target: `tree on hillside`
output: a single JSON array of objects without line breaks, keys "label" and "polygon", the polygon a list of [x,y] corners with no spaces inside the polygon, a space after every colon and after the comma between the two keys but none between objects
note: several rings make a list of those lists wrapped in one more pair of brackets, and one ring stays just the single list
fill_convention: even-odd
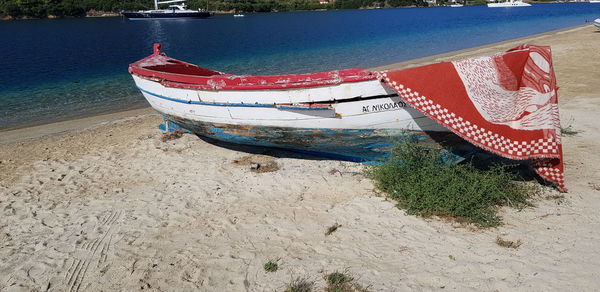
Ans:
[{"label": "tree on hillside", "polygon": [[428,6],[428,5],[425,1],[419,0],[387,0],[388,5],[391,7],[397,7],[416,6]]}]

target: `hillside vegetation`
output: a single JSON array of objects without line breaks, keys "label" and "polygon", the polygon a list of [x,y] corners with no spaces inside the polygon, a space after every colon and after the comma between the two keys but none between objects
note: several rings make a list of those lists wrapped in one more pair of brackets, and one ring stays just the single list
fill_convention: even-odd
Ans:
[{"label": "hillside vegetation", "polygon": [[[50,16],[58,17],[75,16],[85,16],[87,12],[94,11],[117,12],[123,10],[130,10],[149,9],[153,8],[153,1],[149,0],[0,0],[0,15],[13,18],[44,18]],[[326,4],[320,4],[318,0],[215,0],[188,0],[187,4],[191,9],[207,8],[212,11],[264,12],[309,10],[322,9],[353,9],[373,7],[395,7],[418,6],[428,6],[423,0],[339,0]]]}]

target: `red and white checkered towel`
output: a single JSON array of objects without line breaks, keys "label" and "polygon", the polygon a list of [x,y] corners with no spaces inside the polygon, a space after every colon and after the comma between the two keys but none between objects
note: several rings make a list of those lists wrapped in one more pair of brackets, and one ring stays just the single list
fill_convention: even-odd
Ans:
[{"label": "red and white checkered towel", "polygon": [[472,144],[504,157],[520,160],[532,159],[532,166],[541,177],[557,185],[560,191],[566,191],[564,181],[556,80],[549,47],[523,45],[500,54],[451,62],[444,62],[421,67],[380,72],[380,78],[406,102],[429,117],[435,120]]}]

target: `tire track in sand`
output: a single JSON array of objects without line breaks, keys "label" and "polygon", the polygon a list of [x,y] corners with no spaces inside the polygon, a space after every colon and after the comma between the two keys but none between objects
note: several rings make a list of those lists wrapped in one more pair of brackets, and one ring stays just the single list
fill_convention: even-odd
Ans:
[{"label": "tire track in sand", "polygon": [[74,253],[66,262],[70,262],[69,266],[65,273],[64,282],[68,291],[73,292],[79,291],[85,281],[91,265],[93,262],[92,271],[98,268],[107,261],[110,249],[116,229],[115,225],[121,216],[123,211],[108,211],[102,216],[100,216],[97,224],[90,233],[90,237],[96,235],[94,239],[87,239],[81,243],[76,243],[76,249]]}]

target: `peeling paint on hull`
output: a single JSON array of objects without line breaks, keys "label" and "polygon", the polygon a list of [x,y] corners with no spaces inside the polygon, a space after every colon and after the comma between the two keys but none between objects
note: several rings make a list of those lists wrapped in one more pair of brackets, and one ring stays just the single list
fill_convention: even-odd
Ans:
[{"label": "peeling paint on hull", "polygon": [[411,139],[435,147],[443,147],[449,150],[452,156],[459,160],[473,152],[474,148],[457,136],[448,132],[432,132],[410,131],[395,129],[342,129],[300,128],[263,126],[234,125],[195,121],[169,115],[164,117],[168,129],[172,130],[182,128],[198,135],[225,142],[245,145],[277,148],[342,160],[361,162],[374,162],[386,157],[395,142],[404,139]]}]

